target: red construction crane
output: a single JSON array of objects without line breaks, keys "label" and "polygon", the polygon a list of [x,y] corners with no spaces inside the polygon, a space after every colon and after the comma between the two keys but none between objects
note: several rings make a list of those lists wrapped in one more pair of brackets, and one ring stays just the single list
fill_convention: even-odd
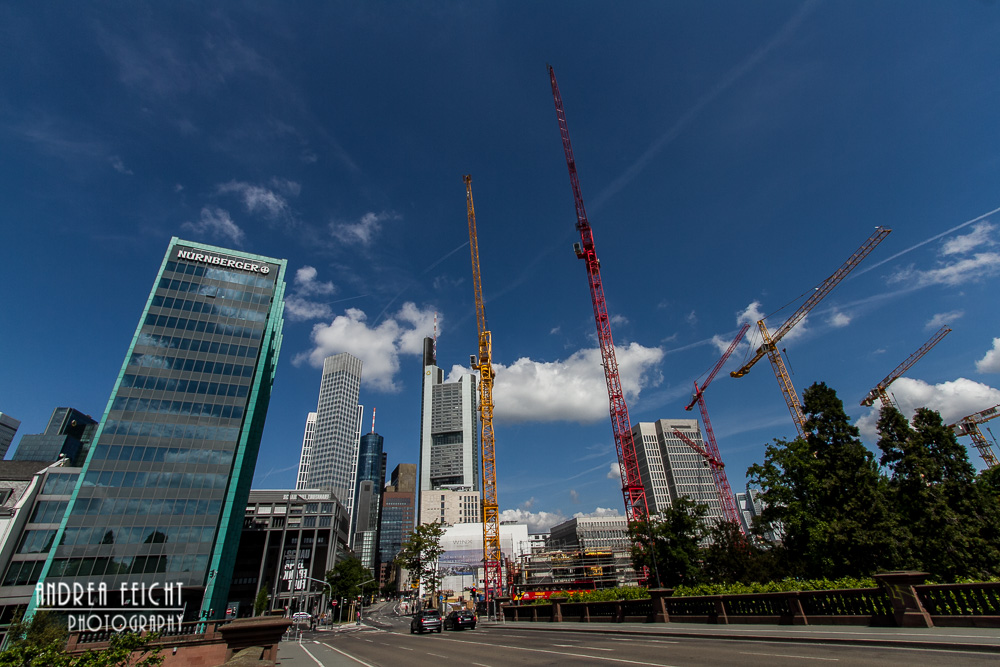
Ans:
[{"label": "red construction crane", "polygon": [[675,434],[704,457],[711,467],[714,481],[725,520],[734,523],[744,532],[735,501],[724,467],[703,396],[705,390],[731,355],[748,330],[750,325],[746,322],[741,328],[729,347],[709,373],[700,389],[696,380],[694,384],[695,391],[690,402],[684,409],[690,411],[696,402],[698,403],[705,430],[705,440],[708,450],[704,451],[676,430]]},{"label": "red construction crane", "polygon": [[804,417],[798,397],[777,347],[776,343],[799,322],[875,248],[892,230],[878,226],[875,231],[855,253],[836,271],[816,288],[811,296],[773,333],[769,333],[763,319],[757,322],[761,334],[762,342],[751,359],[738,370],[731,372],[731,377],[738,378],[747,374],[752,366],[764,356],[767,355],[779,384],[799,436],[804,438]]},{"label": "red construction crane", "polygon": [[600,263],[596,253],[593,234],[586,215],[562,102],[553,68],[548,68],[558,122],[561,135],[575,203],[577,219],[576,227],[581,234],[581,243],[574,245],[577,257],[585,260],[609,398],[611,419],[615,443],[620,465],[626,517],[629,523],[647,521],[649,513],[645,490],[641,477],[628,411],[621,384],[600,272]]},{"label": "red construction crane", "polygon": [[943,326],[931,338],[899,365],[885,378],[875,386],[861,402],[860,406],[872,406],[875,400],[880,400],[883,406],[891,406],[896,407],[887,390],[888,386],[897,379],[911,367],[951,331],[947,326]]},{"label": "red construction crane", "polygon": [[988,469],[998,466],[998,461],[989,442],[978,428],[979,424],[989,421],[1000,416],[1000,404],[965,417],[950,426],[958,436],[970,435]]}]

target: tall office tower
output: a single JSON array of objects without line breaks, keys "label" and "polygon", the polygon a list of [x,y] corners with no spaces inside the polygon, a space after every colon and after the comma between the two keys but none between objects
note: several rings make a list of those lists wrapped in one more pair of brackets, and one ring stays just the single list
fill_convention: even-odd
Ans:
[{"label": "tall office tower", "polygon": [[711,525],[723,519],[722,509],[712,473],[704,458],[674,434],[678,431],[703,448],[702,434],[696,419],[660,420],[654,422],[640,422],[633,425],[632,431],[642,480],[647,492],[647,499],[650,513],[660,512],[670,506],[679,496],[685,496],[696,502],[708,505],[709,509],[706,521]]},{"label": "tall office tower", "polygon": [[303,439],[297,478],[296,489],[307,489],[306,483],[314,437],[317,414],[316,412],[309,412],[307,417]]},{"label": "tall office tower", "polygon": [[90,416],[70,407],[57,407],[53,412],[43,434],[27,434],[23,436],[12,456],[12,460],[56,462],[59,458],[67,458],[70,465],[81,465],[85,459],[99,423]]},{"label": "tall office tower", "polygon": [[[362,413],[363,409],[358,403],[362,368],[362,361],[347,352],[325,358],[316,413],[316,422],[306,478],[305,488],[332,491],[347,510],[350,516],[354,516],[354,496],[356,488],[358,456]],[[348,533],[353,536],[353,527]]]},{"label": "tall office tower", "polygon": [[183,586],[182,603],[187,619],[223,617],[281,343],[285,261],[171,238],[81,474],[81,482],[69,492],[67,509],[40,577],[43,584],[102,583],[115,592],[122,586]]},{"label": "tall office tower", "polygon": [[357,473],[357,488],[355,494],[354,532],[352,546],[364,566],[374,571],[380,525],[381,498],[385,484],[383,462],[383,437],[373,431],[360,437]]},{"label": "tall office tower", "polygon": [[20,425],[20,421],[11,417],[7,414],[0,412],[0,460],[4,457]]},{"label": "tall office tower", "polygon": [[404,464],[399,464],[392,472],[390,484],[386,486],[382,498],[380,535],[378,546],[377,574],[381,586],[389,581],[393,573],[392,567],[394,559],[401,549],[403,542],[413,531],[416,514],[416,464]]},{"label": "tall office tower", "polygon": [[[476,376],[470,373],[462,375],[457,382],[445,383],[443,370],[437,367],[434,339],[424,338],[420,457],[420,492],[436,490],[446,486],[459,485],[479,492],[479,470],[480,452]],[[438,520],[437,514],[425,518],[421,515],[420,524]]]}]

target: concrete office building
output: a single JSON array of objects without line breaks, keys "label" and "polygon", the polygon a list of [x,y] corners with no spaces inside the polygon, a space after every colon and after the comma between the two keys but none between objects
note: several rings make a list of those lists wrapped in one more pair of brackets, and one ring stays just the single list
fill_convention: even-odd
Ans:
[{"label": "concrete office building", "polygon": [[54,462],[62,457],[68,459],[71,465],[80,465],[85,460],[98,425],[91,416],[69,407],[57,407],[53,412],[44,432],[40,434],[23,435],[12,457],[13,460]]},{"label": "concrete office building", "polygon": [[[180,585],[182,600],[170,606],[184,609],[185,620],[223,618],[248,496],[257,458],[281,342],[286,261],[175,239],[169,243],[81,474],[81,482],[74,489],[41,576],[43,584],[103,583],[113,592],[123,586]],[[108,607],[124,606],[111,593]]]},{"label": "concrete office building", "polygon": [[550,549],[577,549],[587,551],[630,551],[631,541],[628,534],[627,520],[625,516],[604,516],[602,517],[575,517],[553,527],[550,531],[548,543]]},{"label": "concrete office building", "polygon": [[679,431],[700,447],[705,448],[697,419],[662,419],[655,422],[640,422],[635,424],[632,429],[642,481],[646,491],[647,504],[651,514],[663,511],[682,495],[696,502],[707,505],[709,509],[706,520],[709,526],[723,519],[721,504],[711,470],[703,457],[674,434]]},{"label": "concrete office building", "polygon": [[358,457],[363,407],[358,404],[362,369],[362,361],[349,353],[341,353],[324,359],[311,451],[306,464],[305,487],[312,489],[332,491],[353,518],[354,512]]},{"label": "concrete office building", "polygon": [[421,523],[427,523],[438,522],[449,526],[453,525],[471,523],[482,523],[481,493],[470,487],[457,485],[438,488],[430,491],[422,491],[420,495],[420,509]]},{"label": "concrete office building", "polygon": [[[421,422],[419,494],[447,487],[465,487],[479,492],[479,473],[480,449],[476,376],[470,373],[462,375],[457,382],[444,383],[444,371],[436,365],[436,352],[434,339],[424,338]],[[437,510],[426,517],[421,513],[420,523],[439,521],[440,515]]]},{"label": "concrete office building", "polygon": [[24,612],[31,599],[81,469],[70,467],[67,457],[54,462],[34,461],[0,461],[0,573],[0,626],[6,626],[18,612]]},{"label": "concrete office building", "polygon": [[296,489],[305,489],[308,476],[309,465],[314,437],[317,414],[316,412],[309,412],[307,417],[303,439],[296,484]]},{"label": "concrete office building", "polygon": [[348,545],[348,531],[350,519],[344,506],[329,491],[297,490],[252,490],[247,501],[237,563],[229,598],[236,617],[252,616],[253,603],[260,589],[267,589],[269,596],[269,609],[288,609],[289,615],[302,610],[316,615],[327,608],[325,573],[351,554]]},{"label": "concrete office building", "polygon": [[7,414],[0,412],[0,459],[3,459],[12,442],[21,422]]}]

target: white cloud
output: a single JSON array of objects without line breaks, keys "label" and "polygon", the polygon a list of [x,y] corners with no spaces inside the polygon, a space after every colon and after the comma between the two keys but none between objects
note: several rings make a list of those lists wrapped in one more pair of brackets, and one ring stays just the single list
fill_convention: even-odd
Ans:
[{"label": "white cloud", "polygon": [[570,499],[575,503],[579,503],[580,501],[580,497],[578,492],[574,489],[570,489],[569,491]]},{"label": "white cloud", "polygon": [[303,295],[326,295],[334,293],[336,291],[332,282],[320,282],[316,280],[318,273],[317,268],[307,265],[297,269],[294,279],[294,283],[297,293]]},{"label": "white cloud", "polygon": [[418,355],[422,353],[422,339],[433,334],[433,321],[435,313],[432,309],[422,310],[412,303],[407,301],[395,315],[384,320],[376,327],[369,327],[365,313],[359,309],[347,309],[343,315],[338,315],[328,324],[316,324],[312,330],[313,350],[296,356],[292,363],[299,364],[306,361],[315,368],[321,367],[326,357],[343,352],[351,353],[363,361],[362,384],[377,391],[392,392],[400,391],[395,379],[400,367],[400,354]]},{"label": "white cloud", "polygon": [[560,333],[561,331],[561,326],[557,326],[550,329],[550,335],[555,335]]},{"label": "white cloud", "polygon": [[949,312],[935,314],[925,325],[925,329],[938,329],[943,326],[950,324],[964,316],[964,311],[951,311]]},{"label": "white cloud", "polygon": [[[580,423],[593,423],[609,417],[609,401],[600,350],[594,348],[577,351],[564,361],[542,362],[522,357],[509,366],[495,364],[495,380],[494,395],[496,399],[495,416],[498,421],[515,422],[537,422],[574,421]],[[635,342],[615,349],[623,392],[627,400],[635,400],[643,388],[658,385],[663,379],[657,368],[665,353],[659,348],[647,348]],[[450,373],[450,378],[469,372],[465,367],[455,366]]]},{"label": "white cloud", "polygon": [[693,309],[686,317],[685,315],[685,320],[689,325],[693,325],[697,323],[698,319],[696,313]]},{"label": "white cloud", "polygon": [[960,260],[927,271],[915,269],[912,265],[899,270],[888,278],[889,283],[903,283],[912,288],[918,288],[938,284],[950,286],[956,286],[969,282],[975,282],[984,278],[993,276],[1000,271],[1000,253],[989,252],[985,253],[977,253],[973,257]]},{"label": "white cloud", "polygon": [[606,477],[609,479],[622,480],[622,471],[621,466],[619,462],[614,462],[610,464]]},{"label": "white cloud", "polygon": [[990,233],[996,228],[987,221],[982,221],[975,225],[969,234],[958,236],[945,242],[941,249],[941,253],[945,255],[965,253],[981,245],[991,246],[996,244],[993,240],[989,238]]},{"label": "white cloud", "polygon": [[1000,338],[993,338],[993,348],[988,350],[983,358],[976,362],[976,368],[979,373],[1000,373]]},{"label": "white cloud", "polygon": [[233,221],[226,210],[214,207],[202,207],[200,214],[200,219],[196,222],[183,222],[181,228],[199,235],[205,235],[215,238],[221,238],[239,247],[243,244],[245,237],[243,230]]},{"label": "white cloud", "polygon": [[625,316],[616,314],[610,317],[610,323],[614,325],[626,325],[630,322]]},{"label": "white cloud", "polygon": [[761,303],[755,300],[748,305],[745,310],[737,314],[737,324],[741,325],[745,322],[750,324],[752,329],[756,325],[759,320],[764,319],[765,315],[760,309]]},{"label": "white cloud", "polygon": [[321,282],[317,280],[318,270],[314,267],[306,265],[297,270],[293,280],[294,292],[285,298],[285,314],[291,321],[301,321],[333,318],[333,310],[328,303],[315,301],[312,297],[329,295],[334,293],[336,289],[332,282]]},{"label": "white cloud", "polygon": [[[1000,390],[975,381],[963,378],[932,385],[920,380],[903,377],[895,381],[890,388],[890,393],[904,415],[910,417],[918,407],[925,407],[938,411],[946,424],[952,424],[963,417],[994,405],[1000,404]],[[857,421],[857,425],[863,435],[874,444],[877,440],[876,426],[880,406],[877,401],[872,409]]]},{"label": "white cloud", "polygon": [[110,159],[113,168],[120,173],[128,175],[132,175],[133,171],[126,167],[122,159],[118,156],[112,156]]},{"label": "white cloud", "polygon": [[500,512],[500,522],[512,521],[518,523],[528,525],[528,533],[541,533],[548,532],[552,527],[561,523],[567,520],[565,516],[559,512],[554,513],[542,511],[540,512],[532,512],[521,509],[507,509]]},{"label": "white cloud", "polygon": [[851,316],[839,311],[834,311],[830,316],[828,320],[829,325],[836,328],[840,328],[848,326],[851,321]]},{"label": "white cloud", "polygon": [[[235,193],[240,197],[247,211],[251,213],[259,213],[270,219],[275,219],[289,215],[289,204],[283,195],[267,187],[234,180],[217,186],[217,193],[222,194]],[[282,181],[275,180],[274,184],[287,194],[297,195],[300,189],[299,185],[288,180]]]},{"label": "white cloud", "polygon": [[368,211],[357,223],[330,223],[330,230],[333,236],[343,243],[349,245],[358,244],[366,246],[370,244],[381,229],[381,223],[386,220],[399,218],[394,214],[386,213],[376,214]]}]

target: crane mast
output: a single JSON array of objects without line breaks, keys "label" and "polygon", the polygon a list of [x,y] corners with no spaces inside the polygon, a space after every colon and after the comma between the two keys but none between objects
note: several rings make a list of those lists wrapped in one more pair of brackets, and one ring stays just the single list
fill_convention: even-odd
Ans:
[{"label": "crane mast", "polygon": [[805,419],[798,397],[787,370],[775,344],[799,322],[870,253],[892,230],[878,226],[875,231],[853,255],[836,271],[815,289],[814,293],[773,333],[769,332],[763,319],[756,322],[760,331],[762,342],[751,359],[738,370],[731,372],[732,377],[737,378],[745,376],[754,364],[766,355],[777,379],[787,406],[791,414],[799,437],[804,437],[804,425]]},{"label": "crane mast", "polygon": [[950,426],[958,436],[970,435],[988,469],[998,466],[998,461],[989,442],[977,426],[1000,416],[1000,404],[965,417]]},{"label": "crane mast", "polygon": [[861,402],[860,406],[872,406],[875,400],[880,400],[882,405],[896,407],[887,390],[889,385],[896,380],[946,336],[952,330],[946,326],[942,326],[931,338],[899,365],[887,376],[873,388]]},{"label": "crane mast", "polygon": [[694,383],[695,391],[691,401],[684,409],[690,411],[695,403],[698,403],[705,430],[705,440],[707,447],[707,452],[697,447],[678,430],[674,433],[704,457],[711,467],[713,478],[725,520],[736,524],[743,533],[743,528],[724,466],[703,396],[705,390],[731,355],[750,327],[749,323],[744,323],[729,347],[712,369],[700,389],[696,380]]},{"label": "crane mast", "polygon": [[485,592],[488,609],[490,601],[501,595],[503,589],[499,510],[497,490],[493,420],[493,379],[491,332],[486,327],[485,309],[482,293],[477,234],[470,175],[465,175],[463,179],[466,187],[468,220],[478,332],[479,354],[471,358],[471,366],[479,372],[480,413],[481,417],[481,444],[483,491],[482,501],[485,585]]},{"label": "crane mast", "polygon": [[574,198],[577,219],[576,226],[582,241],[574,246],[577,256],[585,261],[606,380],[614,438],[620,465],[626,517],[629,523],[645,521],[649,514],[645,490],[641,477],[627,406],[621,384],[600,272],[600,262],[596,254],[593,235],[585,210],[562,101],[553,68],[548,67],[558,123]]}]

